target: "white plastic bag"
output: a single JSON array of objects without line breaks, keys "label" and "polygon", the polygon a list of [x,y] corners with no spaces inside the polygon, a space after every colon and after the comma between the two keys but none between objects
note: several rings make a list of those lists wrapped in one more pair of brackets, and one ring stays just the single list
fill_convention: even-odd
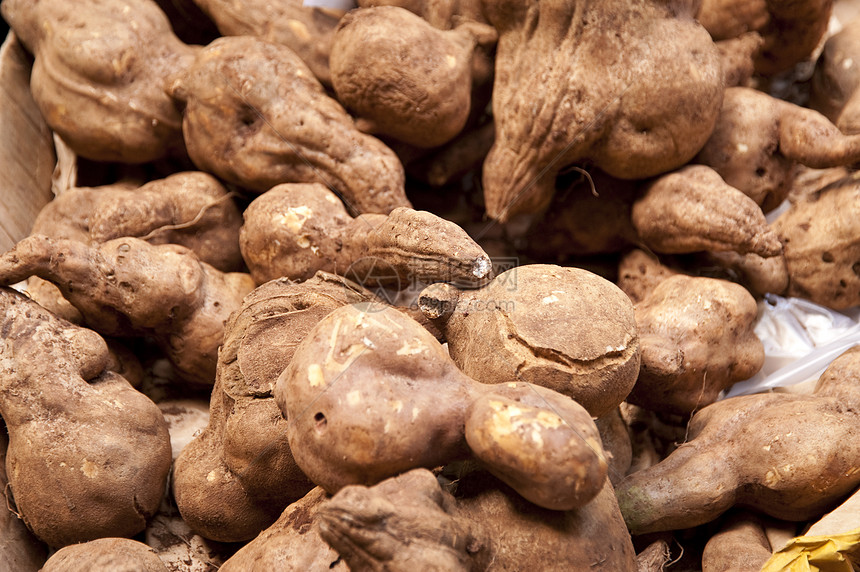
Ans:
[{"label": "white plastic bag", "polygon": [[860,307],[844,313],[835,311],[805,300],[768,294],[760,304],[760,316],[755,331],[764,344],[766,359],[761,371],[748,380],[734,384],[724,397],[763,392],[778,387],[785,387],[816,378],[835,358],[848,349],[860,343]]}]

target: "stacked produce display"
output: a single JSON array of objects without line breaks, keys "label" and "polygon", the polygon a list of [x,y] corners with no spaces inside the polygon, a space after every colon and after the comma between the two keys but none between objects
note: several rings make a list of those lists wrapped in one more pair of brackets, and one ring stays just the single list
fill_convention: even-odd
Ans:
[{"label": "stacked produce display", "polygon": [[[0,253],[0,415],[4,423],[0,472],[7,509],[0,518],[0,570],[213,572],[217,570],[452,570],[754,571],[782,569],[787,553],[816,562],[794,540],[860,488],[860,347],[841,353],[809,388],[726,397],[727,390],[763,370],[769,345],[756,328],[763,307],[778,297],[797,298],[852,315],[860,305],[860,72],[860,19],[851,21],[847,1],[739,2],[732,0],[359,0],[351,10],[307,6],[300,0],[2,0],[0,11],[12,30],[1,53],[15,51],[29,72],[30,125],[53,141],[55,173],[49,185],[17,155],[15,177],[54,195],[20,199],[41,209]],[[823,557],[851,569],[860,559],[860,512],[846,525],[812,527],[842,540]]]}]

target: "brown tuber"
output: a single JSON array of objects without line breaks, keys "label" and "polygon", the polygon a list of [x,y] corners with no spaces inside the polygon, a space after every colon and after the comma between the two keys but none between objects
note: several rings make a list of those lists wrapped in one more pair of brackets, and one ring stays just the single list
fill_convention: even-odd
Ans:
[{"label": "brown tuber", "polygon": [[576,400],[593,416],[602,416],[617,407],[630,392],[639,372],[639,341],[632,304],[622,291],[609,281],[586,270],[549,265],[524,265],[504,272],[482,289],[462,292],[450,285],[431,285],[420,294],[418,304],[428,318],[435,318],[447,341],[452,358],[465,374],[482,383],[495,384],[518,381],[544,386]]},{"label": "brown tuber", "polygon": [[249,540],[272,523],[287,505],[301,497],[313,486],[297,467],[286,438],[288,423],[275,402],[273,391],[278,375],[289,364],[297,345],[324,316],[342,305],[375,300],[372,295],[349,281],[323,273],[319,273],[301,284],[279,279],[262,285],[249,294],[225,326],[224,341],[219,353],[217,375],[211,398],[209,423],[181,453],[174,466],[173,490],[181,515],[195,531],[208,538],[230,542]]},{"label": "brown tuber", "polygon": [[403,8],[392,6],[382,6],[351,11],[341,20],[333,41],[330,61],[333,87],[339,101],[358,118],[357,124],[362,131],[387,136],[418,147],[437,147],[449,141],[464,129],[471,110],[473,65],[472,58],[477,43],[492,45],[496,39],[495,31],[488,25],[471,22],[449,30],[440,30],[419,16]]},{"label": "brown tuber", "polygon": [[250,275],[243,273],[223,273],[202,262],[187,248],[171,244],[153,245],[134,237],[119,238],[92,245],[66,239],[53,239],[40,235],[33,235],[22,240],[11,250],[0,256],[0,284],[12,285],[33,275],[52,282],[81,314],[88,326],[105,335],[124,337],[148,335],[154,337],[165,352],[181,378],[193,383],[211,385],[214,381],[218,347],[221,343],[226,319],[239,305],[243,296],[254,288]]},{"label": "brown tuber", "polygon": [[0,288],[3,345],[0,366],[0,413],[8,428],[10,440],[6,460],[11,496],[26,525],[49,546],[59,547],[107,536],[131,536],[143,530],[147,519],[156,512],[164,492],[171,461],[171,448],[166,424],[158,407],[120,376],[107,370],[108,350],[104,340],[94,332],[61,320],[15,291]]},{"label": "brown tuber", "polygon": [[322,184],[284,184],[276,186],[253,201],[244,212],[245,222],[240,234],[240,246],[251,273],[257,283],[283,277],[295,280],[306,280],[320,270],[344,275],[368,286],[382,284],[400,290],[419,282],[451,281],[464,286],[478,286],[490,278],[492,267],[489,256],[457,225],[428,212],[399,206],[387,215],[366,214],[353,218],[336,195]]},{"label": "brown tuber", "polygon": [[416,469],[369,487],[354,485],[346,487],[319,508],[316,519],[323,538],[338,551],[352,570],[387,570],[393,572],[420,570],[468,571],[477,570],[577,570],[585,566],[589,569],[616,572],[635,572],[636,566],[632,542],[622,520],[610,485],[606,484],[592,501],[577,509],[565,512],[542,509],[525,501],[507,487],[482,473],[474,473],[460,477],[454,495],[442,489],[433,474],[423,469]]},{"label": "brown tuber", "polygon": [[63,548],[52,555],[41,572],[170,572],[158,556],[153,549],[138,541],[124,538],[107,537]]},{"label": "brown tuber", "polygon": [[31,82],[31,91],[47,123],[80,156],[95,160],[141,163],[164,157],[173,150],[182,148],[181,115],[174,102],[164,91],[166,77],[189,65],[197,49],[183,44],[173,33],[170,22],[155,2],[148,0],[92,0],[70,3],[63,0],[7,0],[2,3],[2,14],[21,41],[35,56]]},{"label": "brown tuber", "polygon": [[591,3],[575,0],[552,2],[497,0],[483,2],[487,19],[499,31],[493,99],[493,112],[496,124],[496,140],[483,166],[484,194],[489,217],[503,221],[520,212],[535,212],[545,207],[553,194],[556,176],[563,167],[589,161],[615,178],[645,178],[676,169],[692,159],[705,143],[718,117],[724,87],[718,52],[707,32],[693,20],[691,7],[656,1],[605,0]]},{"label": "brown tuber", "polygon": [[712,404],[695,413],[688,426],[689,440],[656,465],[631,474],[616,487],[621,509],[631,533],[635,535],[662,530],[678,530],[710,522],[735,505],[741,505],[783,520],[802,521],[821,516],[857,488],[860,480],[860,442],[856,437],[860,414],[860,348],[855,347],[836,359],[822,375],[811,395],[773,393],[732,397]]},{"label": "brown tuber", "polygon": [[568,510],[589,503],[605,484],[607,466],[597,429],[587,411],[570,398],[545,388],[522,382],[487,385],[476,382],[459,371],[442,346],[421,325],[395,309],[371,304],[343,306],[322,319],[297,348],[292,360],[276,382],[275,397],[289,424],[286,431],[296,462],[310,479],[332,493],[349,484],[372,484],[416,467],[434,467],[472,456],[529,501],[553,510]]},{"label": "brown tuber", "polygon": [[322,86],[300,58],[288,48],[250,37],[235,36],[218,38],[198,53],[192,65],[172,78],[168,91],[185,105],[183,130],[189,155],[197,167],[253,192],[262,193],[278,184],[288,182],[320,182],[335,189],[353,212],[387,213],[397,207],[411,205],[405,196],[403,167],[395,154],[378,139],[358,131],[353,120],[338,102],[327,96]]},{"label": "brown tuber", "polygon": [[764,361],[764,347],[753,331],[757,315],[756,301],[742,286],[727,281],[710,278],[675,275],[662,280],[635,308],[641,348],[641,368],[638,379],[628,398],[629,402],[652,410],[681,415],[688,415],[716,400],[720,392],[735,383],[749,378],[761,368]]}]

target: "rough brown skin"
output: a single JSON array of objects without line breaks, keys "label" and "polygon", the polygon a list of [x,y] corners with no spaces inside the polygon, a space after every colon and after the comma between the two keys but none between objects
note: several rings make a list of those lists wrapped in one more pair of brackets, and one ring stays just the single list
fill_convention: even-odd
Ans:
[{"label": "rough brown skin", "polygon": [[710,166],[730,185],[740,190],[751,198],[767,212],[780,204],[792,187],[793,167],[798,163],[817,169],[846,166],[860,161],[860,135],[845,135],[825,117],[818,112],[783,101],[751,88],[736,87],[726,89],[720,116],[712,135],[696,158],[696,162]]},{"label": "rough brown skin", "polygon": [[723,70],[725,86],[730,87],[746,84],[755,73],[755,58],[765,42],[757,32],[748,32],[735,37],[715,42],[721,59],[721,66]]},{"label": "rough brown skin", "polygon": [[176,244],[153,245],[134,237],[120,238],[93,245],[65,239],[53,239],[40,235],[30,235],[0,257],[0,285],[12,285],[33,275],[55,284],[68,301],[79,310],[87,325],[104,335],[123,337],[148,335],[156,339],[182,379],[198,384],[211,385],[214,381],[218,347],[222,341],[224,324],[231,312],[239,306],[243,297],[255,287],[250,275],[243,273],[223,273],[200,261],[192,251]]},{"label": "rough brown skin", "polygon": [[784,245],[785,260],[789,278],[788,295],[805,298],[835,309],[844,309],[860,304],[860,238],[857,230],[860,213],[860,178],[856,175],[851,175],[812,194],[800,198],[771,225]]},{"label": "rough brown skin", "polygon": [[649,295],[636,305],[636,321],[639,332],[642,358],[639,377],[627,400],[631,403],[660,412],[687,415],[715,401],[720,391],[755,374],[764,363],[764,348],[753,330],[757,315],[756,301],[744,287],[724,280],[676,275],[661,281]]},{"label": "rough brown skin", "polygon": [[495,134],[494,124],[490,119],[474,127],[466,129],[446,145],[425,155],[418,159],[407,164],[406,168],[408,175],[435,187],[441,187],[465,175],[480,165],[493,143]]},{"label": "rough brown skin", "polygon": [[715,40],[723,40],[736,37],[744,33],[754,31],[759,32],[764,40],[764,44],[756,59],[755,71],[768,77],[787,70],[796,64],[810,57],[827,30],[833,4],[833,0],[806,0],[787,2],[776,0],[702,0],[696,15],[697,20],[705,27]]},{"label": "rough brown skin", "polygon": [[516,213],[538,211],[547,205],[553,193],[557,172],[573,163],[590,162],[616,178],[644,179],[679,167],[691,159],[705,143],[717,119],[723,91],[723,79],[718,52],[706,31],[692,19],[692,10],[679,5],[648,0],[569,0],[554,3],[496,0],[483,2],[486,17],[499,32],[492,108],[496,123],[496,141],[483,166],[484,194],[489,217],[504,221]]},{"label": "rough brown skin", "polygon": [[[688,427],[690,439],[658,464],[628,476],[616,489],[622,513],[632,534],[688,528],[711,521],[734,505],[751,508],[782,520],[799,521],[814,519],[831,509],[860,485],[860,442],[855,438],[860,415],[858,388],[860,353],[856,348],[837,359],[822,376],[812,395],[774,393],[733,397],[712,404],[695,414]],[[837,375],[829,375],[837,368],[843,370]]]},{"label": "rough brown skin", "polygon": [[245,222],[240,234],[240,246],[252,276],[258,284],[280,277],[304,281],[319,271],[338,273],[368,286],[382,283],[395,289],[404,289],[418,282],[450,281],[466,286],[478,286],[490,278],[492,267],[490,258],[468,234],[455,224],[428,212],[401,207],[387,215],[369,214],[353,218],[336,195],[322,184],[285,184],[276,186],[253,201],[244,212]]},{"label": "rough brown skin", "polygon": [[655,252],[667,254],[730,250],[741,254],[754,253],[765,258],[781,254],[782,247],[773,231],[769,228],[761,208],[748,196],[725,182],[716,171],[703,165],[689,165],[675,172],[662,176],[648,186],[632,208],[632,222],[642,242]]},{"label": "rough brown skin", "polygon": [[785,256],[781,255],[765,258],[752,253],[744,255],[729,251],[707,253],[707,259],[716,265],[726,269],[735,275],[739,283],[743,284],[754,296],[759,297],[767,293],[784,294],[789,284],[789,276]]},{"label": "rough brown skin", "polygon": [[331,570],[342,572],[349,570],[346,563],[335,550],[326,544],[320,536],[318,515],[320,507],[330,498],[321,487],[316,487],[284,510],[278,520],[241,548],[219,568],[219,572],[244,572],[251,571],[292,572],[300,570],[307,572],[327,572]]},{"label": "rough brown skin", "polygon": [[570,398],[527,382],[489,385],[476,382],[459,371],[442,346],[421,325],[395,309],[365,304],[341,307],[324,318],[305,338],[277,382],[274,395],[289,424],[287,431],[295,461],[313,481],[332,493],[349,484],[371,484],[416,467],[434,467],[473,456],[532,503],[557,510],[567,510],[587,504],[603,486],[607,470],[598,432],[588,412]]},{"label": "rough brown skin", "polygon": [[702,572],[760,572],[765,563],[769,560],[773,552],[764,528],[764,523],[761,518],[750,512],[742,511],[732,515],[724,522],[719,531],[712,536],[706,543],[702,556]]},{"label": "rough brown skin", "polygon": [[543,386],[573,398],[594,416],[601,416],[618,406],[632,389],[639,371],[639,341],[631,302],[614,284],[588,271],[551,265],[524,265],[501,274],[480,290],[436,292],[429,287],[419,297],[419,307],[430,317],[441,302],[448,310],[439,320],[452,357],[465,374],[482,383],[498,384],[510,381],[528,382]]},{"label": "rough brown skin", "polygon": [[7,0],[2,3],[2,14],[21,41],[36,57],[31,78],[31,91],[46,121],[78,155],[94,160],[139,163],[155,160],[182,146],[180,113],[172,99],[164,93],[164,78],[188,65],[193,58],[195,48],[185,45],[174,35],[169,21],[157,5],[149,0],[88,0],[71,4],[62,0]]},{"label": "rough brown skin", "polygon": [[40,234],[56,238],[67,238],[89,243],[99,243],[116,238],[130,236],[142,238],[153,244],[178,244],[193,250],[200,260],[224,272],[241,270],[243,262],[237,238],[243,221],[241,211],[223,186],[213,176],[200,172],[181,172],[140,185],[125,183],[96,187],[74,187],[59,195],[42,209],[33,224],[32,234]]},{"label": "rough brown skin", "polygon": [[296,465],[286,438],[288,422],[282,415],[273,397],[273,387],[278,376],[289,363],[298,344],[317,322],[333,310],[346,304],[372,300],[373,296],[356,285],[335,276],[320,273],[302,284],[279,280],[266,283],[249,294],[225,327],[224,342],[219,355],[218,372],[211,399],[209,424],[183,451],[174,466],[173,490],[181,515],[195,531],[210,539],[231,542],[249,540],[274,522],[285,507],[302,496],[313,487]]},{"label": "rough brown skin", "polygon": [[473,62],[472,58],[477,42],[493,44],[497,35],[490,26],[474,23],[464,24],[452,30],[440,30],[416,14],[395,6],[382,6],[351,11],[340,21],[332,45],[330,62],[333,88],[340,102],[358,118],[357,124],[362,131],[388,137],[422,148],[437,147],[453,139],[465,126],[471,110]]},{"label": "rough brown skin", "polygon": [[342,11],[327,8],[306,6],[301,0],[279,0],[275,2],[262,0],[237,2],[228,0],[193,0],[214,21],[223,36],[255,36],[291,48],[308,66],[323,85],[331,85],[329,66],[329,56],[335,28],[343,15]]},{"label": "rough brown skin", "polygon": [[578,569],[632,572],[636,570],[635,555],[631,541],[620,516],[611,486],[607,483],[595,499],[579,509],[563,512],[542,509],[525,501],[509,488],[483,474],[469,475],[459,483],[456,497],[442,490],[433,474],[423,469],[415,469],[370,488],[355,485],[344,488],[320,508],[317,518],[323,538],[338,550],[352,570],[387,570],[393,572],[420,570],[476,571]]},{"label": "rough brown skin", "polygon": [[42,572],[169,572],[167,568],[158,557],[153,549],[138,541],[124,538],[114,538],[110,537],[93,540],[85,543],[65,547],[53,554],[44,567]]},{"label": "rough brown skin", "polygon": [[353,212],[387,213],[397,207],[411,205],[405,196],[403,167],[392,151],[377,139],[358,131],[352,119],[336,100],[327,96],[322,86],[298,56],[288,48],[250,37],[221,37],[199,52],[194,62],[183,72],[173,77],[168,90],[171,95],[186,105],[182,126],[189,155],[199,168],[256,193],[263,193],[278,184],[288,182],[321,182],[337,191]]},{"label": "rough brown skin", "polygon": [[661,263],[655,255],[639,249],[634,249],[621,258],[618,268],[618,279],[617,283],[620,289],[625,292],[634,304],[638,304],[648,296],[660,282],[671,276],[678,274],[677,271]]},{"label": "rough brown skin", "polygon": [[[48,548],[29,531],[23,521],[10,510],[0,510],[0,537],[3,541],[0,545],[0,562],[4,562],[13,570],[23,572],[37,572],[42,568],[47,558]],[[6,454],[9,442],[5,427],[0,434],[0,486],[5,492],[8,481],[6,470]]]},{"label": "rough brown skin", "polygon": [[618,483],[628,472],[632,462],[632,443],[629,429],[618,408],[594,420],[598,428],[609,467],[608,475],[612,484]]},{"label": "rough brown skin", "polygon": [[10,433],[6,462],[9,482],[8,489],[26,525],[49,546],[58,547],[106,536],[130,536],[143,530],[147,518],[155,513],[163,494],[172,455],[166,424],[157,406],[132,388],[124,378],[106,370],[108,351],[104,340],[94,332],[61,320],[15,291],[4,288],[0,290],[0,306],[3,310],[0,379],[0,412]]}]

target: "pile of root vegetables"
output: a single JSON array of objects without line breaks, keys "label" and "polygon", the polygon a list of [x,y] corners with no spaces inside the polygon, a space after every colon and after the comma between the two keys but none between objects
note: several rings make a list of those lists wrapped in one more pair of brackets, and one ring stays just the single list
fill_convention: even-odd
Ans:
[{"label": "pile of root vegetables", "polygon": [[663,570],[756,571],[788,540],[848,499],[860,484],[860,348],[849,349],[828,367],[812,390],[725,397],[727,389],[761,371],[766,353],[754,329],[765,294],[802,298],[837,311],[860,306],[860,107],[860,23],[835,21],[832,0],[738,2],[734,0],[362,0],[349,12],[303,6],[302,1],[3,0],[0,7],[18,42],[32,55],[31,94],[60,147],[74,155],[77,178],[40,212],[30,234],[0,256],[0,415],[6,427],[0,476],[8,510],[0,511],[0,559],[16,570],[295,571]]}]

